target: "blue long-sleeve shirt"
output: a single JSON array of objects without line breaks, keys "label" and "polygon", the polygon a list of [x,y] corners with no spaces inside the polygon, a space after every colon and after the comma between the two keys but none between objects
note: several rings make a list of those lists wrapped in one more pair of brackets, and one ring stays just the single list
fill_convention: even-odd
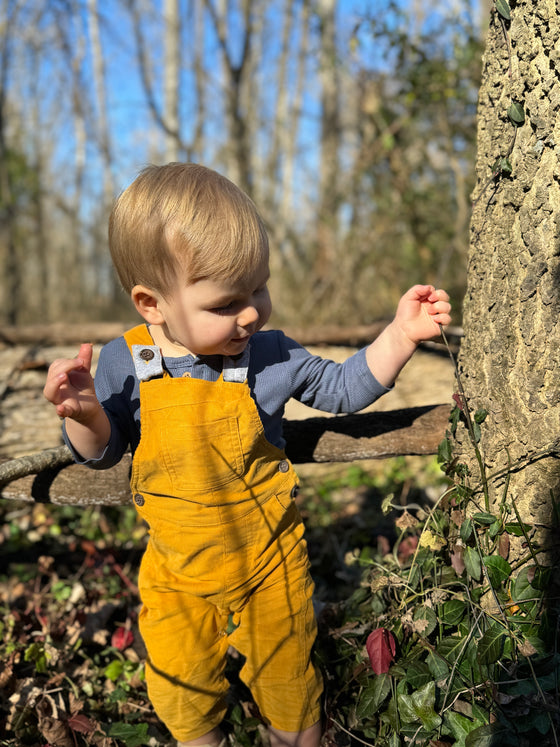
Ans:
[{"label": "blue long-sleeve shirt", "polygon": [[[282,420],[285,405],[291,397],[311,407],[331,413],[351,413],[363,409],[389,390],[377,381],[367,365],[365,348],[341,363],[315,356],[280,331],[257,332],[250,341],[250,360],[248,372],[248,383],[259,412],[267,439],[279,448],[284,448],[285,442],[282,433]],[[65,440],[72,450],[75,460],[97,469],[105,469],[119,462],[130,444],[133,454],[140,440],[140,409],[139,386],[130,352],[122,336],[102,347],[95,377],[96,394],[111,423],[111,438],[100,459],[85,460],[75,451],[64,433]],[[222,356],[188,356],[164,359],[164,366],[172,377],[189,376],[209,381],[217,381],[222,370]]]}]

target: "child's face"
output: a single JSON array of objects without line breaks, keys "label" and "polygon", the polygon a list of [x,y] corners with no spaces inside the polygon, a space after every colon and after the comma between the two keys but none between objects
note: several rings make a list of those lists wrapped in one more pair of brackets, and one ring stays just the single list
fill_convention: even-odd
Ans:
[{"label": "child's face", "polygon": [[271,311],[271,302],[267,286],[269,275],[268,262],[264,262],[241,282],[223,282],[216,280],[203,280],[178,288],[164,300],[160,298],[158,306],[165,322],[160,328],[168,344],[167,352],[163,344],[163,354],[179,354],[210,355],[215,354],[234,356],[241,354],[246,347],[251,336],[268,321]]}]

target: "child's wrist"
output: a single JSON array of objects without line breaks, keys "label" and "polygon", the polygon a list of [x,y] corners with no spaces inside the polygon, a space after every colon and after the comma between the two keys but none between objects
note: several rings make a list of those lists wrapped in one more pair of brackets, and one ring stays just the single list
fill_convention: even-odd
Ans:
[{"label": "child's wrist", "polygon": [[393,337],[394,343],[400,347],[404,352],[408,352],[412,355],[422,340],[416,340],[411,337],[396,319],[389,324],[390,333]]},{"label": "child's wrist", "polygon": [[98,430],[104,430],[105,424],[107,419],[105,412],[100,404],[99,404],[91,409],[90,408],[85,412],[80,412],[66,418],[67,423],[74,423],[77,425],[94,432]]}]

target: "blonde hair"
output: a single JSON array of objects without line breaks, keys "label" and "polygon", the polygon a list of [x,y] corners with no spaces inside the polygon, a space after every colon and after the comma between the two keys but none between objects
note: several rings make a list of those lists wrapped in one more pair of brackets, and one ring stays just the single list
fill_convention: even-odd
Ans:
[{"label": "blonde hair", "polygon": [[148,165],[116,201],[109,220],[109,245],[114,265],[124,290],[129,293],[135,285],[144,285],[164,296],[180,282],[194,283],[199,280],[220,278],[235,282],[268,258],[268,239],[265,227],[254,204],[246,194],[229,180],[211,169],[192,163],[170,163],[163,166]]}]

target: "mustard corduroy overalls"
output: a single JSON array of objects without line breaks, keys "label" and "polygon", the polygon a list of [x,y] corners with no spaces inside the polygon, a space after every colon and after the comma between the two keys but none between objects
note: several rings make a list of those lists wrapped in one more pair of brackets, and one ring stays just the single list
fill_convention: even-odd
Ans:
[{"label": "mustard corduroy overalls", "polygon": [[139,325],[125,334],[140,383],[141,440],[133,458],[131,489],[138,512],[150,526],[150,539],[140,568],[139,583],[141,597],[140,628],[148,653],[146,672],[148,691],[155,710],[179,742],[198,738],[217,726],[225,715],[228,684],[224,674],[227,648],[231,645],[247,659],[240,675],[249,687],[264,718],[276,729],[299,732],[319,721],[322,680],[311,661],[311,649],[317,632],[311,599],[313,590],[302,521],[293,499],[297,491],[297,476],[282,451],[268,442],[247,382],[248,352],[238,363],[225,357],[223,371],[216,383],[193,378],[171,378],[164,370],[160,350],[153,342],[146,325]]}]

